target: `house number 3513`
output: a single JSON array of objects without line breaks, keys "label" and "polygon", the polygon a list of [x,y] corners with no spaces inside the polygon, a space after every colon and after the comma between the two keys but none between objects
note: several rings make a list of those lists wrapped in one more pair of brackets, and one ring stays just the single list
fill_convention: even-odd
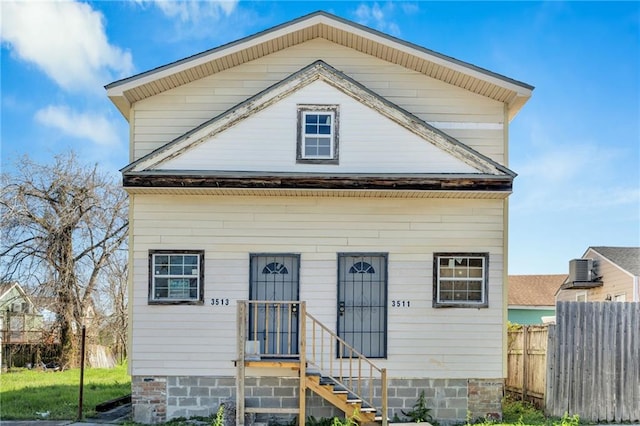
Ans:
[{"label": "house number 3513", "polygon": [[214,306],[228,306],[230,302],[228,298],[212,298],[211,301],[211,305]]}]

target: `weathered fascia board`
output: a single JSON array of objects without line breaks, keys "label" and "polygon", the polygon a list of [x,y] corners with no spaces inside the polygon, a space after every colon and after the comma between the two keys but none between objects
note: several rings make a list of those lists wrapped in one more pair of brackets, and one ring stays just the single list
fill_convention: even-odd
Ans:
[{"label": "weathered fascia board", "polygon": [[224,172],[203,174],[188,172],[159,172],[123,173],[123,187],[128,188],[244,188],[263,189],[287,189],[364,190],[425,191],[468,191],[481,192],[485,191],[511,193],[513,181],[511,176],[435,175],[363,175],[359,174],[327,175],[319,174],[315,175],[286,173],[281,174],[235,173]]},{"label": "weathered fascia board", "polygon": [[161,169],[161,164],[179,155],[186,150],[204,142],[250,116],[272,105],[313,82],[320,80],[332,86],[361,103],[375,110],[384,116],[442,150],[457,158],[477,170],[481,174],[515,177],[515,173],[457,140],[389,101],[322,61],[318,60],[218,116],[206,122],[169,143],[157,149],[122,169],[122,173],[137,172],[153,169]]}]

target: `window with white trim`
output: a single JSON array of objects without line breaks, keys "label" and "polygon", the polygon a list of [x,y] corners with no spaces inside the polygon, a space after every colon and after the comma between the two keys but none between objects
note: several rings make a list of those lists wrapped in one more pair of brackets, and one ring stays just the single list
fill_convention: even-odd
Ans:
[{"label": "window with white trim", "polygon": [[335,164],[338,160],[338,128],[339,114],[337,105],[298,105],[298,112],[297,163],[314,163]]},{"label": "window with white trim", "polygon": [[434,260],[433,307],[488,307],[488,253],[434,253]]},{"label": "window with white trim", "polygon": [[203,273],[204,251],[170,251],[158,250],[149,252],[149,304],[203,304],[203,285],[204,271]]}]

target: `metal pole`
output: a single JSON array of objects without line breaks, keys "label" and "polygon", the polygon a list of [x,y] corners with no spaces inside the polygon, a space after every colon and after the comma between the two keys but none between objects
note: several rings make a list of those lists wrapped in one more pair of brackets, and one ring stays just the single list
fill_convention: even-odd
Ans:
[{"label": "metal pole", "polygon": [[7,331],[6,345],[7,351],[7,368],[9,371],[12,367],[12,363],[11,342],[11,312],[9,308],[7,308],[6,313],[6,319],[7,323],[6,327]]},{"label": "metal pole", "polygon": [[78,412],[77,419],[78,421],[82,420],[83,416],[83,395],[84,375],[85,353],[85,345],[86,329],[83,324],[81,334],[81,350],[80,373],[79,395]]}]

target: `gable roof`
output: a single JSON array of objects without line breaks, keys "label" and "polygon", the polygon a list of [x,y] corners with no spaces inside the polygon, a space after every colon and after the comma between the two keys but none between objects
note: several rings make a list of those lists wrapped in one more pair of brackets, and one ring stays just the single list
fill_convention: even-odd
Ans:
[{"label": "gable roof", "polygon": [[633,276],[640,276],[640,247],[617,247],[599,246],[597,247],[591,247],[586,251],[592,250],[596,252]]},{"label": "gable roof", "polygon": [[32,305],[33,303],[28,295],[24,290],[19,284],[18,282],[6,282],[4,283],[0,283],[0,302],[2,302],[6,295],[11,292],[12,289],[16,288],[22,297]]},{"label": "gable roof", "polygon": [[266,108],[315,81],[320,80],[336,88],[422,138],[474,168],[481,174],[494,175],[506,175],[514,177],[515,173],[502,165],[474,150],[414,115],[389,101],[321,60],[317,60],[286,78],[190,131],[171,142],[153,151],[122,169],[124,173],[131,171],[141,171],[157,167],[161,168],[161,163],[210,138],[261,110]]},{"label": "gable roof", "polygon": [[[369,107],[430,143],[470,166],[479,172],[464,175],[402,174],[367,175],[377,183],[375,188],[368,184],[369,189],[382,189],[388,187],[399,189],[404,185],[417,189],[428,189],[439,190],[444,185],[456,190],[454,182],[464,178],[464,190],[490,189],[510,192],[515,172],[463,144],[457,140],[389,101],[322,61],[318,60],[259,93],[137,160],[122,169],[124,186],[175,186],[246,187],[248,182],[258,180],[260,187],[278,188],[295,187],[314,187],[310,180],[321,179],[322,174],[270,173],[235,173],[200,170],[162,170],[162,163],[173,158],[222,132],[252,115],[278,102],[289,95],[318,80],[330,85]],[[332,172],[330,179],[325,176],[319,186],[326,189],[332,186],[329,180],[340,185],[346,180],[353,179],[353,174],[340,176]],[[356,187],[363,188],[363,176],[359,176]],[[474,180],[482,182],[482,189],[472,184]],[[199,181],[194,185],[194,177]]]},{"label": "gable roof", "polygon": [[333,42],[424,74],[428,76],[507,104],[509,111],[509,118],[513,118],[526,101],[530,98],[533,86],[501,75],[405,41],[325,12],[318,11],[264,31],[145,72],[106,85],[107,94],[124,116],[128,118],[130,106],[136,102],[174,88],[304,42],[317,38],[323,38]]},{"label": "gable roof", "polygon": [[555,294],[565,280],[567,276],[566,274],[555,274],[551,275],[509,275],[508,280],[508,306],[544,306],[555,307]]},{"label": "gable roof", "polygon": [[8,293],[13,287],[17,285],[17,283],[13,282],[8,282],[4,283],[0,283],[0,301],[5,297],[6,293]]}]

